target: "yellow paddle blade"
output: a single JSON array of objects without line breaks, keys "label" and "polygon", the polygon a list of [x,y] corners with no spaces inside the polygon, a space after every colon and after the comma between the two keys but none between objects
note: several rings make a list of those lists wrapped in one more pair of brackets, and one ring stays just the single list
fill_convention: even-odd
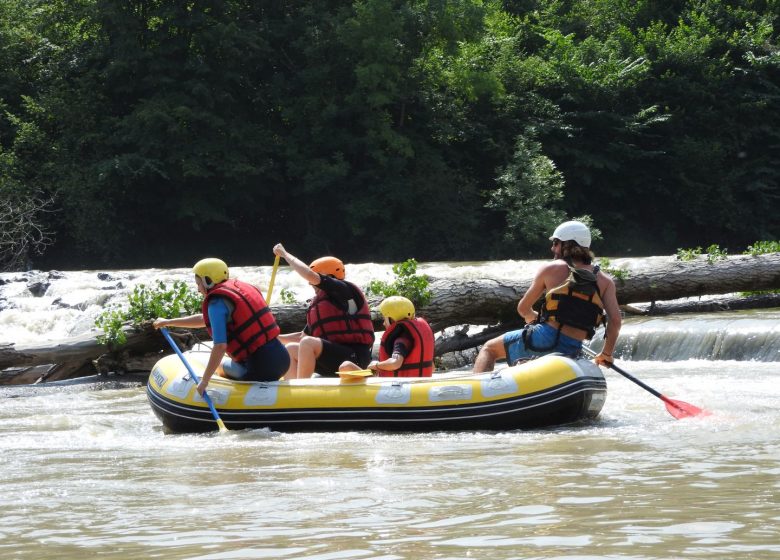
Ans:
[{"label": "yellow paddle blade", "polygon": [[368,370],[356,370],[354,371],[350,371],[338,372],[341,382],[341,384],[364,384],[367,377],[372,376],[374,371]]},{"label": "yellow paddle blade", "polygon": [[341,371],[337,373],[341,378],[347,377],[358,377],[363,378],[368,377],[374,375],[374,371],[366,369],[368,370]]},{"label": "yellow paddle blade", "polygon": [[222,420],[221,419],[217,419],[216,421],[220,432],[227,432],[229,431]]}]

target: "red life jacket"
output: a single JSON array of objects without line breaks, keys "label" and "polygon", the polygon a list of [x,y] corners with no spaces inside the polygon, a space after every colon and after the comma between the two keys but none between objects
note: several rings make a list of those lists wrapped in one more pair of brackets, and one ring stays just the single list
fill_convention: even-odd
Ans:
[{"label": "red life jacket", "polygon": [[202,304],[202,313],[210,336],[212,332],[208,315],[208,302],[214,296],[219,296],[228,299],[233,305],[233,311],[227,325],[227,351],[232,358],[238,361],[244,361],[263,345],[276,338],[280,333],[280,329],[276,322],[259,289],[248,283],[233,279],[229,279],[217,285],[208,291]]},{"label": "red life jacket", "polygon": [[346,282],[352,289],[356,304],[360,306],[359,310],[354,314],[350,314],[347,310],[343,309],[330,299],[325,291],[320,289],[307,310],[307,324],[310,335],[319,338],[340,344],[361,344],[372,345],[374,340],[374,331],[369,309],[366,299],[358,287],[353,284]]},{"label": "red life jacket", "polygon": [[411,319],[406,319],[393,323],[389,329],[383,334],[379,349],[379,361],[383,361],[391,357],[395,340],[402,334],[407,334],[414,340],[410,353],[404,359],[403,363],[399,369],[394,371],[379,370],[377,375],[384,377],[430,377],[434,369],[433,359],[434,355],[434,335],[430,326],[424,319],[417,317]]}]

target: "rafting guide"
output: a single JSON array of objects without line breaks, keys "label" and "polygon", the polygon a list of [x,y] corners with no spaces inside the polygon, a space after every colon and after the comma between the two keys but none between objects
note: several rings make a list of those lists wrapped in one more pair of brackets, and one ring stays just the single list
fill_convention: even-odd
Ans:
[{"label": "rafting guide", "polygon": [[[592,337],[597,327],[606,321],[605,348],[593,359],[598,365],[610,366],[613,360],[612,356],[622,323],[614,280],[592,264],[594,256],[590,248],[592,236],[587,225],[578,221],[568,221],[559,225],[550,237],[553,262],[543,266],[536,274],[529,288],[518,304],[518,313],[527,322],[524,328],[506,333],[485,343],[476,358],[473,371],[477,373],[493,370],[496,360],[505,358],[510,365],[553,352],[575,355],[580,353],[583,341]],[[541,312],[534,311],[533,305],[544,294]]]}]

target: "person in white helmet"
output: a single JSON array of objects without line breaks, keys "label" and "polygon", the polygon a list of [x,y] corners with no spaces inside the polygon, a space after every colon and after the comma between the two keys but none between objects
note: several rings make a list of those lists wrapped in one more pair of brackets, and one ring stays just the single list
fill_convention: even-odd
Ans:
[{"label": "person in white helmet", "polygon": [[[518,304],[518,313],[527,322],[525,327],[490,340],[483,345],[475,361],[473,372],[493,371],[496,360],[505,359],[509,365],[553,352],[575,355],[580,353],[583,341],[592,337],[596,328],[606,322],[606,338],[603,350],[593,359],[598,365],[610,366],[613,360],[612,356],[622,323],[614,281],[591,263],[594,257],[590,249],[591,235],[587,225],[578,221],[567,221],[557,227],[550,238],[554,261],[545,265],[537,272],[528,290]],[[533,306],[544,295],[541,312],[534,311]]]}]

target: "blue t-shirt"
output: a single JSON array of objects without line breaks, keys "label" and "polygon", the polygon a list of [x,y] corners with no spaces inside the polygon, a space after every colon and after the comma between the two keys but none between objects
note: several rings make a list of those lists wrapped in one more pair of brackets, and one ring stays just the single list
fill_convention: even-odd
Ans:
[{"label": "blue t-shirt", "polygon": [[208,309],[209,323],[210,321],[212,339],[215,344],[227,343],[227,323],[230,317],[231,313],[225,298],[221,297],[212,297],[209,302]]}]

